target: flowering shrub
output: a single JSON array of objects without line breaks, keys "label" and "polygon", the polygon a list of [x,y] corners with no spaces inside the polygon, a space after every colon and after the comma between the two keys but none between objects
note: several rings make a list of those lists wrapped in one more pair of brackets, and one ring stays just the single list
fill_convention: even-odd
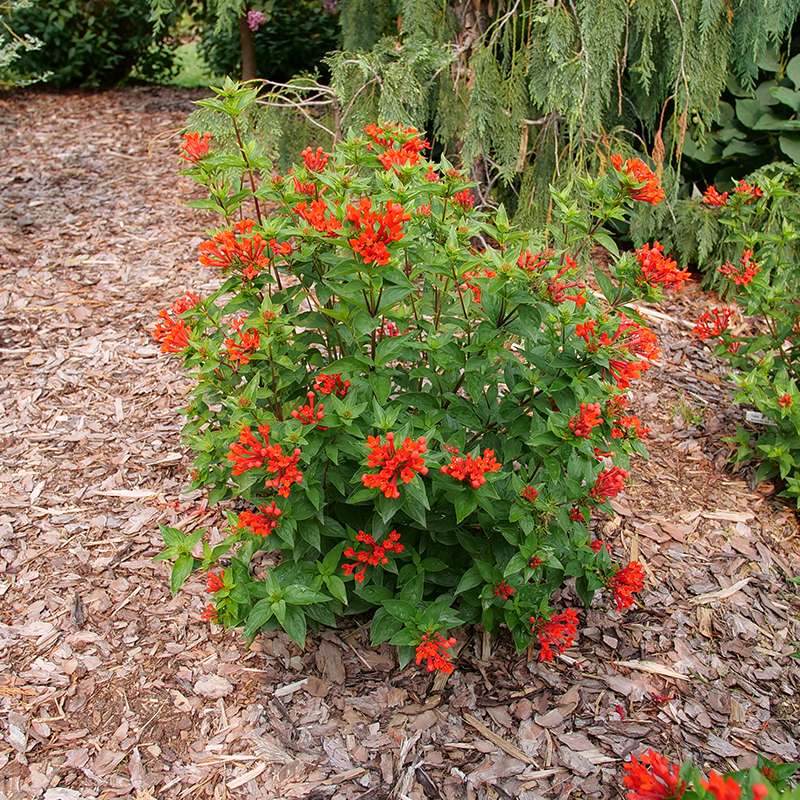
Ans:
[{"label": "flowering shrub", "polygon": [[792,222],[786,218],[779,230],[764,228],[759,222],[773,205],[781,201],[782,186],[765,180],[764,189],[741,180],[732,194],[718,192],[711,186],[705,193],[703,201],[719,213],[728,232],[726,242],[732,257],[717,265],[718,276],[725,286],[726,303],[715,306],[703,313],[696,323],[694,333],[700,340],[715,344],[717,353],[731,364],[739,390],[736,400],[755,409],[763,416],[754,419],[755,426],[739,429],[734,439],[737,446],[735,462],[762,461],[757,472],[757,479],[777,477],[786,483],[785,494],[800,499],[800,393],[797,386],[800,373],[800,273],[794,256],[799,232]]},{"label": "flowering shrub", "polygon": [[706,778],[694,764],[688,762],[682,765],[672,763],[664,756],[651,750],[634,757],[623,766],[624,775],[623,779],[627,800],[770,800],[781,798],[796,800],[800,797],[800,789],[792,789],[790,781],[800,765],[794,764],[777,764],[760,756],[755,768],[721,774],[711,770]]},{"label": "flowering shrub", "polygon": [[[279,626],[302,645],[309,623],[333,626],[340,615],[370,613],[372,642],[397,644],[402,664],[412,659],[428,670],[452,671],[456,639],[448,632],[465,623],[508,627],[519,650],[537,641],[541,661],[568,649],[576,637],[580,614],[552,598],[569,580],[583,604],[606,586],[619,611],[631,606],[645,579],[639,563],[618,569],[601,541],[592,541],[586,523],[625,487],[631,453],[643,454],[646,429],[627,409],[627,390],[658,354],[654,336],[625,304],[637,294],[658,295],[658,284],[678,285],[685,275],[655,247],[644,257],[620,255],[602,223],[623,217],[634,203],[658,201],[656,178],[641,161],[633,173],[621,168],[554,198],[559,211],[552,228],[535,235],[512,228],[502,208],[493,217],[475,209],[470,183],[446,162],[434,163],[423,155],[428,145],[413,128],[374,124],[327,151],[307,149],[289,175],[271,176],[241,118],[255,94],[230,84],[204,105],[234,126],[239,144],[232,153],[199,132],[186,133],[183,151],[190,175],[211,192],[203,207],[219,209],[223,225],[200,246],[200,262],[220,272],[221,287],[203,300],[190,293],[163,312],[153,333],[165,352],[179,353],[197,381],[184,434],[197,456],[192,486],[208,488],[210,502],[228,501],[229,537],[214,545],[166,527],[163,559],[173,560],[173,591],[195,570],[209,571],[207,617],[254,637],[261,629]],[[604,296],[591,292],[583,276],[595,241],[612,251],[612,264],[595,275]]]}]

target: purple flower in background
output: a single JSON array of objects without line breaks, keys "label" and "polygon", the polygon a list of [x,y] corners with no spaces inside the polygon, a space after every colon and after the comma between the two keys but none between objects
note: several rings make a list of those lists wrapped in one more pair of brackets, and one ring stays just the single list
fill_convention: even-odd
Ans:
[{"label": "purple flower in background", "polygon": [[338,0],[323,0],[323,7],[326,12],[332,14],[337,12],[338,8]]},{"label": "purple flower in background", "polygon": [[267,17],[261,10],[251,9],[247,13],[247,25],[251,31],[256,31],[267,21]]}]

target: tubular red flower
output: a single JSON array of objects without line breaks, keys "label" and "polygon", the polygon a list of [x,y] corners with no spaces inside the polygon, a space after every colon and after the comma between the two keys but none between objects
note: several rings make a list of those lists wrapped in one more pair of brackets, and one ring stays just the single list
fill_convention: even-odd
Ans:
[{"label": "tubular red flower", "polygon": [[590,493],[593,498],[600,503],[609,498],[615,497],[623,490],[625,480],[628,476],[628,472],[624,469],[617,466],[613,466],[603,470],[598,474],[595,484]]},{"label": "tubular red flower", "polygon": [[603,423],[601,406],[597,403],[581,403],[579,413],[569,421],[569,427],[576,437],[587,438],[591,437],[593,429]]},{"label": "tubular red flower", "polygon": [[263,441],[259,441],[249,427],[242,428],[238,442],[231,444],[227,458],[233,464],[232,473],[236,477],[251,469],[265,468],[269,476],[265,482],[265,488],[274,488],[280,496],[288,497],[293,484],[302,482],[303,474],[297,466],[301,452],[297,447],[291,455],[284,453],[281,444],[269,444],[270,426],[262,425],[257,428]]},{"label": "tubular red flower", "polygon": [[778,400],[778,404],[783,408],[787,408],[791,407],[793,403],[793,399],[790,394],[786,393],[781,396]]},{"label": "tubular red flower", "polygon": [[626,566],[616,572],[607,585],[613,592],[617,610],[621,611],[633,605],[634,600],[633,595],[644,588],[644,572],[640,562],[632,561]]},{"label": "tubular red flower", "polygon": [[236,268],[240,269],[245,279],[252,280],[263,269],[269,266],[269,258],[264,252],[268,243],[257,233],[250,235],[254,224],[253,220],[246,219],[236,223],[233,229],[221,231],[198,246],[198,260],[200,264],[226,271]]},{"label": "tubular red flower", "polygon": [[326,374],[322,373],[315,378],[314,389],[323,395],[327,396],[333,394],[343,399],[347,394],[351,384],[349,380],[343,381],[340,373]]},{"label": "tubular red flower", "polygon": [[214,593],[222,590],[224,586],[222,573],[218,574],[211,572],[207,573],[206,588],[206,593]]},{"label": "tubular red flower", "polygon": [[669,288],[679,288],[690,276],[689,272],[678,268],[677,262],[664,256],[664,247],[656,240],[651,247],[648,243],[634,251],[642,272],[641,281],[651,285],[661,284]]},{"label": "tubular red flower", "polygon": [[749,249],[745,249],[740,258],[740,268],[737,268],[729,262],[727,262],[719,267],[719,272],[732,280],[736,285],[743,286],[749,285],[760,270],[759,266],[753,259],[753,251]]},{"label": "tubular red flower", "polygon": [[611,431],[612,438],[619,439],[629,437],[639,439],[646,438],[649,432],[649,428],[645,427],[641,422],[637,416],[621,416],[616,422]]},{"label": "tubular red flower", "polygon": [[462,208],[465,212],[474,208],[475,200],[473,193],[470,189],[465,189],[454,194],[453,197],[454,202]]},{"label": "tubular red flower", "polygon": [[218,622],[218,612],[213,603],[208,603],[205,607],[201,615],[201,619],[205,621],[214,622]]},{"label": "tubular red flower", "polygon": [[630,188],[627,194],[634,200],[655,205],[664,200],[665,194],[658,179],[645,162],[638,158],[629,159],[624,162],[619,154],[611,155],[611,162],[616,171],[625,173],[630,180],[644,185],[638,188]]},{"label": "tubular red flower", "polygon": [[279,519],[282,514],[282,510],[273,502],[269,505],[257,507],[260,513],[249,511],[243,511],[238,516],[236,529],[249,529],[254,535],[264,537],[269,536],[279,524]]},{"label": "tubular red flower", "polygon": [[539,661],[553,661],[556,653],[562,653],[571,647],[575,640],[577,633],[578,615],[574,609],[569,608],[562,612],[547,619],[540,617],[530,617],[532,632],[536,634],[540,644]]},{"label": "tubular red flower", "polygon": [[547,260],[543,257],[543,253],[539,252],[532,254],[529,250],[525,250],[519,256],[516,263],[519,268],[529,273],[540,271],[547,265]]},{"label": "tubular red flower", "polygon": [[441,473],[448,475],[456,480],[466,482],[475,490],[486,483],[485,474],[501,471],[501,464],[496,460],[494,451],[490,449],[485,449],[482,456],[474,458],[470,455],[460,456],[452,454],[450,463],[440,468]]},{"label": "tubular red flower", "polygon": [[723,332],[727,331],[736,312],[735,307],[715,307],[701,315],[696,322],[692,332],[701,340],[705,341],[711,338],[719,337]]},{"label": "tubular red flower", "polygon": [[515,593],[515,589],[504,580],[501,580],[493,589],[493,594],[505,601],[511,598]]},{"label": "tubular red flower", "polygon": [[386,444],[382,443],[381,437],[369,436],[366,443],[370,450],[367,459],[367,465],[372,468],[379,467],[379,471],[375,473],[367,473],[362,476],[362,482],[365,487],[379,489],[387,499],[400,497],[397,485],[399,479],[406,484],[410,482],[416,474],[426,475],[428,471],[422,456],[427,450],[425,438],[421,437],[415,441],[407,437],[399,449],[395,449],[394,434],[390,431],[386,436]]},{"label": "tubular red flower", "polygon": [[749,196],[746,202],[749,203],[763,196],[763,191],[758,187],[750,184],[744,180],[738,181],[734,190],[736,194],[745,194]]},{"label": "tubular red flower", "polygon": [[451,660],[453,655],[448,650],[457,644],[454,637],[446,638],[437,633],[431,634],[425,633],[416,648],[416,664],[420,665],[424,660],[428,672],[438,671],[449,675],[455,670]]},{"label": "tubular red flower", "polygon": [[181,352],[187,348],[189,344],[188,337],[190,330],[180,315],[197,305],[201,299],[198,294],[188,292],[173,302],[170,307],[159,312],[158,316],[159,320],[154,327],[152,333],[153,338],[161,344],[161,351],[167,353],[174,353]]},{"label": "tubular red flower", "polygon": [[291,412],[291,416],[305,425],[315,426],[319,427],[318,423],[324,418],[324,404],[315,405],[316,401],[316,397],[314,391],[309,391],[306,396],[308,400],[306,404]]},{"label": "tubular red flower", "polygon": [[526,485],[523,489],[521,493],[522,498],[529,502],[533,503],[538,498],[539,494],[537,489],[531,485]]},{"label": "tubular red flower", "polygon": [[701,780],[701,784],[704,789],[712,794],[715,800],[740,800],[741,796],[741,788],[734,778],[722,776],[714,771],[710,771],[708,781]]},{"label": "tubular red flower", "polygon": [[663,756],[650,749],[641,755],[632,757],[630,761],[623,765],[624,774],[623,783],[628,790],[626,800],[680,800],[688,787],[679,779],[680,767],[671,763]]},{"label": "tubular red flower", "polygon": [[564,265],[548,283],[548,292],[552,301],[559,304],[571,299],[578,307],[583,307],[586,303],[586,297],[580,292],[569,294],[565,293],[572,288],[584,289],[586,284],[582,281],[562,281],[561,278],[568,272],[577,268],[577,263],[570,255],[564,255]]},{"label": "tubular red flower", "polygon": [[346,208],[346,217],[359,235],[349,239],[352,248],[362,259],[365,264],[387,265],[389,258],[389,252],[387,246],[390,242],[400,241],[403,237],[403,224],[412,218],[404,210],[400,204],[388,201],[383,211],[372,211],[372,201],[368,198],[362,198],[357,207],[349,204]]},{"label": "tubular red flower", "polygon": [[338,236],[337,232],[342,226],[341,222],[328,207],[324,199],[317,199],[309,203],[305,201],[295,204],[293,211],[317,231],[331,237]]},{"label": "tubular red flower", "polygon": [[388,553],[401,554],[405,549],[403,544],[399,542],[400,536],[397,530],[393,530],[378,544],[373,537],[363,531],[359,531],[355,539],[360,543],[365,545],[366,549],[358,550],[349,545],[343,552],[343,557],[353,562],[342,564],[342,570],[345,575],[353,575],[355,581],[359,583],[364,582],[367,566],[383,566],[389,563]]},{"label": "tubular red flower", "polygon": [[206,132],[202,133],[198,132],[188,132],[183,134],[180,150],[180,158],[190,163],[196,164],[208,155],[210,149],[209,144],[212,137],[212,133]]},{"label": "tubular red flower", "polygon": [[727,204],[729,196],[728,192],[720,193],[713,184],[705,190],[702,201],[704,205],[715,207],[723,206]]},{"label": "tubular red flower", "polygon": [[311,147],[306,147],[301,153],[305,165],[308,170],[315,172],[319,172],[323,170],[327,164],[329,159],[329,154],[325,153],[321,147],[317,147],[316,151],[312,151]]},{"label": "tubular red flower", "polygon": [[255,329],[251,328],[243,330],[245,318],[237,318],[231,324],[231,331],[233,335],[224,339],[224,343],[230,362],[243,366],[249,363],[252,355],[260,347],[260,333]]}]

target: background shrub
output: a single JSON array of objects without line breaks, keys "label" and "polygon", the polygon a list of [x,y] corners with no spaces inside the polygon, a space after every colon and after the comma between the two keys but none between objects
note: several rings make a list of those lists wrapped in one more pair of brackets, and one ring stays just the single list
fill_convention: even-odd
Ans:
[{"label": "background shrub", "polygon": [[111,85],[124,80],[135,70],[138,76],[148,79],[163,79],[171,73],[172,55],[165,40],[156,36],[150,16],[150,4],[145,0],[48,0],[17,8],[9,20],[11,26],[19,35],[36,37],[42,44],[38,49],[21,53],[13,66],[21,74],[46,75],[47,82],[59,87],[79,86],[96,87]]},{"label": "background shrub", "polygon": [[[319,0],[295,0],[289,3],[281,2],[274,4],[267,14],[267,21],[253,33],[258,76],[284,83],[296,74],[322,68],[321,77],[325,79],[328,73],[322,61],[325,55],[338,46],[338,26],[335,16],[325,13]],[[241,69],[241,55],[238,30],[232,25],[218,26],[211,24],[204,29],[201,41],[201,51],[212,72],[216,74],[237,77]]]}]

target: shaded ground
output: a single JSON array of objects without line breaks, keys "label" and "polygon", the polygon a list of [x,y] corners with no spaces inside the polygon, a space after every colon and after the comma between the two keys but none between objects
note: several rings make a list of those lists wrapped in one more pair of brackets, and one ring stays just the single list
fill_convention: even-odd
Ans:
[{"label": "shaded ground", "polygon": [[792,656],[800,636],[798,593],[787,579],[800,573],[798,528],[790,510],[725,471],[722,438],[740,417],[713,361],[686,338],[682,320],[693,319],[704,300],[696,289],[660,310],[670,318],[653,320],[665,342],[664,364],[639,385],[638,409],[652,428],[651,461],[639,465],[633,485],[603,529],[619,558],[640,554],[649,576],[640,606],[622,617],[599,608],[586,614],[579,644],[553,665],[529,664],[506,644],[467,637],[456,672],[443,686],[413,669],[397,670],[390,649],[371,649],[364,629],[314,635],[303,653],[279,633],[263,636],[249,652],[236,634],[221,633],[197,619],[205,599],[198,581],[173,600],[166,591],[166,569],[150,560],[159,548],[156,523],[215,525],[216,516],[197,499],[179,495],[189,463],[179,442],[179,406],[187,384],[148,339],[154,314],[184,290],[214,283],[193,261],[203,219],[181,206],[192,187],[176,175],[174,134],[189,108],[189,94],[169,90],[137,89],[101,94],[29,95],[0,101],[0,409],[0,784],[7,798],[78,800],[85,798],[459,798],[616,797],[621,760],[646,745],[720,766],[750,764],[759,750],[778,760],[798,758],[800,669]]}]

